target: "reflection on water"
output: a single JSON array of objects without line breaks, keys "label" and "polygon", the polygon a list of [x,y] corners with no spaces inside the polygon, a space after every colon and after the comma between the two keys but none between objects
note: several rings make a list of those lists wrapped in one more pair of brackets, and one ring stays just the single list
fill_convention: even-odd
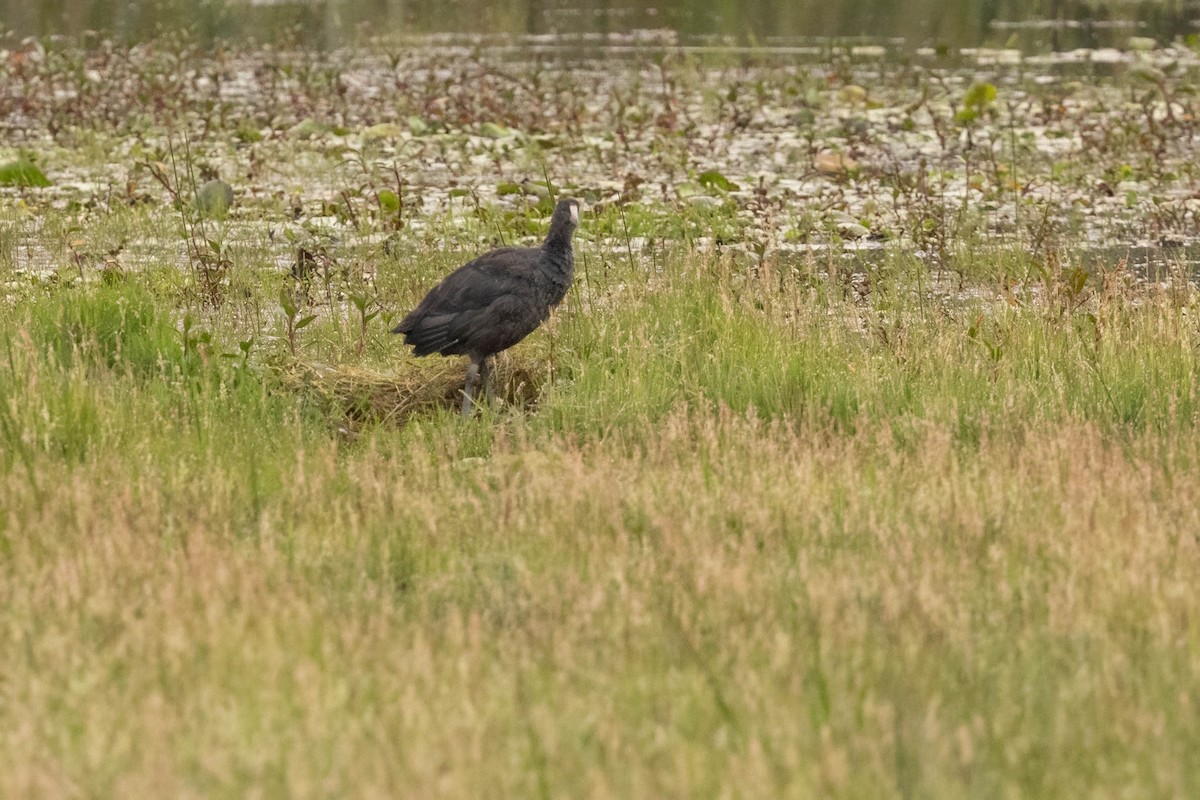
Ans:
[{"label": "reflection on water", "polygon": [[1164,43],[1199,35],[1200,0],[653,0],[354,0],[0,0],[0,27],[18,36],[100,31],[129,40],[146,39],[166,31],[188,30],[205,39],[253,38],[264,42],[291,39],[304,46],[324,47],[347,43],[363,35],[449,33],[482,34],[605,34],[647,29],[672,29],[686,42],[713,37],[731,37],[743,44],[794,44],[813,39],[864,37],[916,46],[976,47],[1005,46],[1035,52],[1082,47],[1124,46],[1132,35]]}]

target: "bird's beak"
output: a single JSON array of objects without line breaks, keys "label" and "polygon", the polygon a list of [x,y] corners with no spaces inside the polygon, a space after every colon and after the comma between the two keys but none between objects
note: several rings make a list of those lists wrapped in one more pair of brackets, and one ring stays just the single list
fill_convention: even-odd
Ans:
[{"label": "bird's beak", "polygon": [[570,209],[570,218],[572,223],[578,225],[579,221],[579,208],[578,204],[571,204]]}]

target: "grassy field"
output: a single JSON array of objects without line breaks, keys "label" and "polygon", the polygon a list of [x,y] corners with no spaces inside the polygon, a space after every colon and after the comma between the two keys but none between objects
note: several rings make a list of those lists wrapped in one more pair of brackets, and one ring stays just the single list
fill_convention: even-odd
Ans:
[{"label": "grassy field", "polygon": [[[54,292],[6,311],[0,363],[0,601],[7,645],[0,656],[0,794],[7,797],[480,796],[1184,797],[1200,791],[1197,635],[1200,505],[1195,297],[1189,289],[1112,290],[1091,298],[1086,315],[1045,302],[932,309],[887,286],[867,305],[797,284],[739,280],[714,258],[695,254],[610,303],[572,306],[504,363],[508,397],[536,396],[536,406],[505,405],[463,422],[449,404],[396,425],[337,414],[337,393],[295,387],[272,370],[184,346],[166,292],[139,283]],[[396,378],[452,389],[458,370],[394,358]],[[318,322],[303,331],[336,344]]]},{"label": "grassy field", "polygon": [[[133,137],[118,114],[89,132],[69,121],[45,136],[43,165],[113,181],[91,204],[25,189],[0,203],[0,798],[488,797],[1173,798],[1200,796],[1200,305],[1186,273],[1144,282],[1124,268],[1082,270],[1018,218],[1016,243],[966,231],[979,220],[921,183],[898,236],[948,260],[917,259],[904,245],[853,265],[819,248],[799,256],[765,237],[793,200],[704,182],[712,200],[603,200],[608,189],[570,186],[593,201],[577,236],[578,280],[554,319],[499,362],[499,402],[467,421],[455,413],[463,363],[412,359],[385,329],[443,273],[491,241],[529,241],[545,230],[544,206],[478,203],[463,217],[382,194],[381,183],[301,198],[302,215],[340,217],[342,242],[281,228],[291,184],[243,186],[230,224],[200,220],[148,143],[129,145],[142,189],[120,189],[91,137]],[[224,129],[192,117],[196,162],[237,151],[231,164],[256,169],[271,147],[296,151],[280,168],[327,176],[310,140],[270,138],[257,151],[232,116]],[[462,165],[492,138],[405,139]],[[870,194],[885,175],[830,176],[819,191]],[[1192,226],[1185,201],[1153,201],[1159,223]],[[978,202],[1010,203],[1006,170],[995,169]],[[540,162],[549,169],[592,152],[585,148]],[[141,197],[155,169],[165,182],[151,201]]]}]

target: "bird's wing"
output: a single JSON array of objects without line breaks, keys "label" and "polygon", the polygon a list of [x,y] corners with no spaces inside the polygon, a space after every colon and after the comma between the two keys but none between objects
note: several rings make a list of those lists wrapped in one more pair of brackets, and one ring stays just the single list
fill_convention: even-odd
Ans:
[{"label": "bird's wing", "polygon": [[419,305],[394,328],[393,332],[406,334],[406,342],[414,347],[418,355],[436,352],[449,352],[467,338],[473,338],[489,318],[506,319],[512,312],[507,308],[511,304],[520,304],[522,299],[534,291],[532,276],[540,251],[533,248],[503,248],[488,252],[459,268],[429,292]]},{"label": "bird's wing", "polygon": [[431,291],[410,316],[420,316],[462,312],[486,307],[503,295],[524,293],[532,288],[532,272],[541,251],[533,248],[504,248],[491,251],[467,263],[449,275]]}]

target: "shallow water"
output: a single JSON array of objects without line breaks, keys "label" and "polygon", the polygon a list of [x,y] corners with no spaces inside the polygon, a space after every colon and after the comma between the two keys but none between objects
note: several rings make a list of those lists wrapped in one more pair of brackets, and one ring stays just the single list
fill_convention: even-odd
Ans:
[{"label": "shallow water", "polygon": [[[510,214],[532,199],[514,188],[547,177],[599,207],[628,202],[643,206],[638,231],[607,230],[591,239],[598,255],[639,253],[671,238],[753,257],[757,247],[798,263],[844,258],[854,270],[897,251],[914,252],[940,271],[950,249],[1029,246],[1037,257],[1098,272],[1122,266],[1145,278],[1198,271],[1200,176],[1193,167],[1200,112],[1189,89],[1200,69],[1200,53],[1188,44],[1195,2],[1112,5],[1106,16],[1079,4],[994,3],[986,16],[974,4],[951,3],[938,28],[955,47],[930,34],[902,34],[889,20],[899,6],[921,19],[924,2],[837,4],[802,20],[793,13],[812,4],[739,3],[641,5],[610,3],[587,16],[577,3],[508,3],[457,24],[473,3],[452,3],[440,17],[425,3],[244,3],[225,6],[98,2],[19,5],[0,0],[11,29],[78,31],[99,26],[129,39],[176,24],[222,33],[231,20],[314,13],[293,30],[297,49],[231,42],[217,57],[205,47],[169,52],[169,44],[89,50],[89,39],[24,44],[6,55],[11,81],[0,85],[0,129],[10,147],[35,152],[57,185],[34,195],[12,187],[0,190],[6,209],[41,203],[90,230],[116,199],[167,201],[128,148],[158,148],[158,158],[189,129],[196,155],[233,184],[238,201],[222,237],[287,269],[298,241],[331,237],[342,246],[377,251],[380,228],[366,235],[336,209],[371,215],[375,191],[405,179],[405,234],[427,247],[426,226],[453,233],[482,207]],[[954,121],[973,82],[994,83],[998,97],[972,126]],[[132,266],[179,244],[174,231],[126,241],[122,258]],[[49,233],[19,250],[16,263],[34,272],[60,267]],[[379,14],[371,32],[392,36],[325,52],[371,8]],[[165,79],[179,103],[138,124],[147,91],[159,92]],[[732,19],[774,20],[768,36],[736,31]],[[888,31],[885,37],[838,39],[829,32]],[[703,185],[707,172],[729,180],[727,190]],[[472,34],[482,19],[503,13],[503,23]],[[41,235],[31,216],[16,223],[25,234]],[[295,221],[281,212],[282,199],[303,211]],[[926,222],[955,240],[921,235]],[[974,15],[969,26],[955,27],[956,14]]]},{"label": "shallow water", "polygon": [[501,0],[235,0],[224,3],[171,0],[0,0],[0,21],[17,36],[103,32],[130,40],[146,40],[167,31],[186,29],[202,37],[217,40],[251,37],[261,41],[292,41],[304,47],[336,47],[366,36],[390,36],[434,33],[523,35],[616,34],[653,29],[674,31],[687,44],[727,42],[787,47],[821,44],[824,40],[854,38],[913,49],[924,46],[939,48],[1007,47],[1030,53],[1125,46],[1132,36],[1163,44],[1199,34],[1200,0],[791,0],[660,0],[648,3],[637,0]]}]

